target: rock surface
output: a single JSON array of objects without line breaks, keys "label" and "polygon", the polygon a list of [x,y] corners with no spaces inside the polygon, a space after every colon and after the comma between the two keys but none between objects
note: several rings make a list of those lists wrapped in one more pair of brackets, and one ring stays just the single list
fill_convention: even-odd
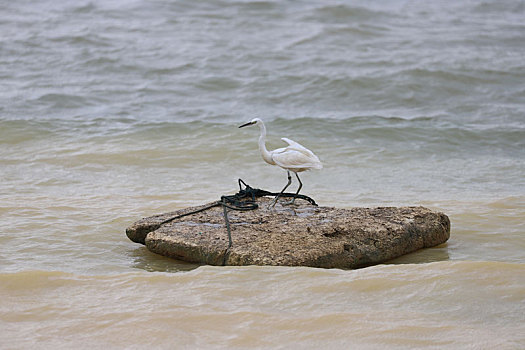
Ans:
[{"label": "rock surface", "polygon": [[295,206],[284,206],[277,204],[273,210],[267,208],[271,198],[263,197],[256,199],[260,209],[248,211],[227,210],[231,230],[232,244],[230,248],[222,206],[215,206],[201,212],[185,216],[161,225],[166,219],[209,206],[194,207],[150,217],[137,221],[126,230],[126,234],[132,241],[143,244],[152,252],[184,261],[214,265],[270,265],[305,266],[331,268],[356,268],[380,263],[423,248],[432,247],[446,242],[450,235],[450,220],[445,214],[432,211],[423,207],[388,207],[343,209],[313,206],[302,200],[297,200]]}]

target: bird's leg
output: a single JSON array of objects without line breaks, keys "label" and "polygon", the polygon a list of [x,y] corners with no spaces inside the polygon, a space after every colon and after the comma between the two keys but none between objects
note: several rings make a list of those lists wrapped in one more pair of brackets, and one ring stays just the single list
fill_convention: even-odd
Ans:
[{"label": "bird's leg", "polygon": [[296,198],[300,191],[302,187],[302,183],[297,173],[295,173],[297,178],[299,182],[299,187],[297,191],[292,200],[292,204],[294,204]]},{"label": "bird's leg", "polygon": [[295,173],[296,176],[299,182],[299,187],[292,200],[288,202],[287,202],[283,204],[289,205],[293,205],[295,202],[295,200],[300,191],[302,187],[302,183],[298,175],[298,173]]},{"label": "bird's leg", "polygon": [[279,197],[280,196],[281,196],[291,183],[291,176],[289,171],[287,171],[288,181],[288,183],[286,185],[279,194],[275,197],[273,201],[269,206],[268,208],[273,208],[275,205]]}]

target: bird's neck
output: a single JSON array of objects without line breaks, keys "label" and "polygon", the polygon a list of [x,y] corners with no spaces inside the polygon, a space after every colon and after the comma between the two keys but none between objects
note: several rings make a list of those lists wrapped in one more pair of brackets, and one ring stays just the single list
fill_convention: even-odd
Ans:
[{"label": "bird's neck", "polygon": [[259,141],[258,143],[261,154],[264,161],[272,165],[275,165],[275,163],[272,159],[271,154],[267,149],[265,144],[266,140],[266,129],[264,125],[265,124],[260,123],[259,126],[260,130],[260,134]]}]

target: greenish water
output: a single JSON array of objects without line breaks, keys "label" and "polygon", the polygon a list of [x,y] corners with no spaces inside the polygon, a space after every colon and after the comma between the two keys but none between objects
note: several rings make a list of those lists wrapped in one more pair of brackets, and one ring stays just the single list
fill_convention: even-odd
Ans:
[{"label": "greenish water", "polygon": [[[520,1],[485,1],[422,3],[399,1],[384,3],[233,1],[36,2],[21,1],[0,5],[0,238],[0,334],[5,348],[81,348],[104,346],[110,348],[349,348],[481,348],[518,349],[524,347],[525,281],[525,122],[524,3]],[[353,271],[263,267],[200,267],[157,256],[128,240],[124,229],[136,219],[218,199],[222,194],[235,193],[238,177],[259,188],[278,192],[286,182],[286,172],[263,162],[257,150],[258,130],[236,128],[256,116],[265,120],[269,133],[268,148],[283,147],[282,137],[288,137],[315,151],[325,168],[302,174],[303,191],[322,205],[339,207],[401,205],[422,205],[448,214],[452,224],[451,239],[444,245],[411,254],[384,265]]]}]

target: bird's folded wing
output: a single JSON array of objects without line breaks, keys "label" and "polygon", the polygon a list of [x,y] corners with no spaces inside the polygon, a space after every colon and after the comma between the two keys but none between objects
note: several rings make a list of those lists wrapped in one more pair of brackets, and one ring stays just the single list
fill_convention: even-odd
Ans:
[{"label": "bird's folded wing", "polygon": [[281,138],[281,140],[282,140],[289,144],[289,146],[285,148],[288,149],[292,149],[300,152],[303,153],[308,156],[314,156],[313,152],[308,149],[300,144],[290,139],[286,138]]},{"label": "bird's folded wing", "polygon": [[273,161],[279,166],[283,168],[292,170],[297,169],[318,169],[323,168],[316,156],[312,154],[312,156],[306,155],[305,153],[292,149],[288,148],[283,151],[279,153],[273,153],[272,156]]}]

